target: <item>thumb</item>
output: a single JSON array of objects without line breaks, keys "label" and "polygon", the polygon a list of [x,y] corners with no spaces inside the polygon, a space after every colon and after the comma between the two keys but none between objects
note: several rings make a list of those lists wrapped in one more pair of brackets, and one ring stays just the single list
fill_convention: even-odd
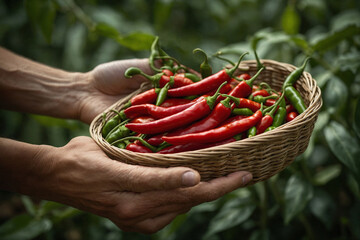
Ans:
[{"label": "thumb", "polygon": [[200,176],[198,172],[192,169],[184,167],[161,168],[155,167],[149,167],[130,165],[120,163],[126,166],[121,168],[122,181],[118,183],[120,184],[122,189],[133,192],[142,192],[158,190],[166,190],[179,188],[184,187],[189,187],[197,185],[200,181]]}]

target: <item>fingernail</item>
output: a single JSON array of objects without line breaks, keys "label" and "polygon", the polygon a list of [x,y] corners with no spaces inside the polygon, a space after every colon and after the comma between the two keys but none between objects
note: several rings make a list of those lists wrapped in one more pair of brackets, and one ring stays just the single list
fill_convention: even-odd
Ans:
[{"label": "fingernail", "polygon": [[193,186],[197,184],[197,178],[195,173],[191,171],[189,171],[185,172],[182,176],[182,185],[185,186],[189,186],[187,187]]},{"label": "fingernail", "polygon": [[252,179],[252,173],[251,175],[250,173],[242,177],[242,179],[243,185],[247,185]]}]

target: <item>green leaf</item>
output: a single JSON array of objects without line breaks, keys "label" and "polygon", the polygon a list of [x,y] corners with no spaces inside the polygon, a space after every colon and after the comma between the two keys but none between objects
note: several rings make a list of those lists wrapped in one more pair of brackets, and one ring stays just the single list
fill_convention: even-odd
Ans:
[{"label": "green leaf", "polygon": [[360,34],[360,27],[356,25],[350,25],[331,33],[326,34],[315,42],[312,46],[313,51],[323,52],[327,51],[334,47],[338,46],[339,43],[344,40],[355,36],[356,35]]},{"label": "green leaf", "polygon": [[328,183],[330,181],[334,179],[340,175],[341,171],[341,165],[337,164],[335,165],[331,165],[326,167],[320,171],[315,174],[314,179],[315,183],[318,185],[324,185]]},{"label": "green leaf", "polygon": [[325,127],[324,132],[326,140],[331,150],[336,157],[347,167],[354,173],[356,178],[360,180],[360,145],[357,139],[352,136],[344,126],[332,120],[329,125]]},{"label": "green leaf", "polygon": [[360,137],[360,97],[357,102],[357,105],[356,106],[354,118],[353,127],[359,139]]},{"label": "green leaf", "polygon": [[32,200],[27,196],[21,196],[22,203],[24,204],[25,208],[27,211],[31,216],[35,216],[36,214],[36,208]]},{"label": "green leaf", "polygon": [[203,239],[207,239],[211,236],[222,231],[229,229],[238,225],[245,221],[249,218],[256,208],[255,202],[248,198],[236,198],[229,201],[221,208],[219,212],[211,221],[209,225],[208,230],[205,235]]},{"label": "green leaf", "polygon": [[327,229],[330,229],[334,222],[336,215],[337,208],[336,204],[329,194],[326,192],[320,189],[319,189],[315,191],[314,196],[311,200],[309,204],[310,211],[325,225]]},{"label": "green leaf", "polygon": [[33,239],[43,233],[50,230],[52,226],[52,222],[47,219],[41,219],[37,220],[27,214],[23,214],[15,217],[9,220],[0,226],[0,239],[5,240],[20,240],[18,239],[24,240]]},{"label": "green leaf", "polygon": [[293,34],[297,34],[299,30],[300,24],[300,18],[293,4],[289,4],[285,9],[283,13],[281,21],[282,27],[285,33],[292,35]]},{"label": "green leaf", "polygon": [[122,45],[132,50],[138,51],[143,50],[149,50],[151,47],[151,45],[155,37],[156,36],[154,36],[150,34],[138,32],[135,32],[120,38],[119,37],[117,41]]},{"label": "green leaf", "polygon": [[103,36],[113,39],[117,39],[121,37],[121,36],[117,29],[114,27],[108,24],[104,23],[97,23],[95,27],[95,32]]},{"label": "green leaf", "polygon": [[330,114],[334,114],[340,112],[347,102],[348,94],[348,90],[345,84],[340,80],[337,77],[333,76],[328,82],[325,89],[324,94],[324,104],[327,108],[327,109]]},{"label": "green leaf", "polygon": [[313,193],[312,186],[301,178],[295,175],[291,176],[286,185],[285,190],[285,224],[287,224],[303,210],[306,206],[308,202],[312,197]]},{"label": "green leaf", "polygon": [[40,28],[41,31],[47,42],[50,43],[51,41],[54,23],[55,18],[56,14],[56,6],[53,1],[49,0],[26,0],[25,4],[28,16],[32,23]]}]

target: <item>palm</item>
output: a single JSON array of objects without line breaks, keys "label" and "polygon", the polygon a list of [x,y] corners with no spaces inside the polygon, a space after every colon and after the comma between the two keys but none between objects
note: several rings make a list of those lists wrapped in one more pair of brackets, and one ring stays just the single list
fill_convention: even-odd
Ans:
[{"label": "palm", "polygon": [[125,60],[115,61],[99,65],[95,69],[88,73],[88,77],[90,78],[89,94],[82,99],[83,103],[80,112],[81,113],[80,118],[83,122],[90,123],[92,119],[102,112],[117,101],[139,88],[140,84],[147,80],[142,77],[134,76],[133,78],[129,79],[124,76],[126,69],[133,66],[138,67],[144,71],[144,72],[151,73],[147,59],[134,59],[130,60]]}]

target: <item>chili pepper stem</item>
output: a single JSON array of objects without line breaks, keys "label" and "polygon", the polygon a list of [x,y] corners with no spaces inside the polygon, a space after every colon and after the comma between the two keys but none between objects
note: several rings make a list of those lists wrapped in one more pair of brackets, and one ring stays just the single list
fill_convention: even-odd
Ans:
[{"label": "chili pepper stem", "polygon": [[152,152],[156,152],[157,150],[158,149],[147,142],[142,138],[140,137],[130,136],[128,137],[127,137],[117,140],[110,144],[113,145],[114,145],[121,142],[129,140],[129,141],[133,140],[137,140],[141,142],[144,146],[149,148]]},{"label": "chili pepper stem", "polygon": [[242,54],[239,59],[236,65],[230,69],[227,69],[226,72],[230,77],[233,77],[234,73],[238,68],[240,64],[240,63],[246,54],[248,54],[248,52],[246,52]]},{"label": "chili pepper stem", "polygon": [[227,84],[227,81],[224,82],[220,85],[215,93],[216,94],[211,95],[213,96],[206,97],[207,104],[208,104],[210,108],[211,110],[214,106],[217,99],[220,94],[221,96],[220,92],[221,88],[226,84]]}]

